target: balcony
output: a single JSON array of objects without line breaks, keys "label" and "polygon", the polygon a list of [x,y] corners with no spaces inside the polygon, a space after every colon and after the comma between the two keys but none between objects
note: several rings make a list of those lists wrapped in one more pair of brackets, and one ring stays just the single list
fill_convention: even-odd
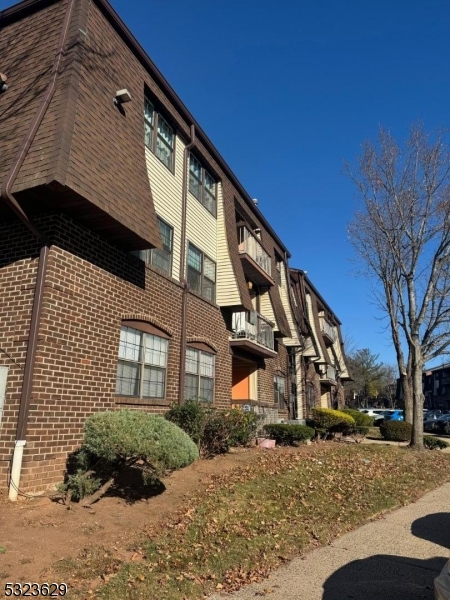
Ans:
[{"label": "balcony", "polygon": [[334,384],[336,383],[336,370],[333,366],[329,365],[326,365],[326,369],[325,371],[320,373],[320,379],[321,383],[325,383]]},{"label": "balcony", "polygon": [[320,327],[322,335],[326,344],[331,345],[336,341],[337,335],[334,327],[329,324],[324,318],[320,317]]},{"label": "balcony", "polygon": [[248,312],[245,311],[232,313],[232,334],[229,345],[233,348],[239,348],[255,355],[265,358],[270,358],[278,356],[274,349],[274,341],[273,324],[255,311]]},{"label": "balcony", "polygon": [[274,281],[272,277],[272,263],[271,258],[263,248],[259,241],[247,227],[242,226],[238,228],[238,248],[245,275],[257,285],[268,286],[274,285]]}]

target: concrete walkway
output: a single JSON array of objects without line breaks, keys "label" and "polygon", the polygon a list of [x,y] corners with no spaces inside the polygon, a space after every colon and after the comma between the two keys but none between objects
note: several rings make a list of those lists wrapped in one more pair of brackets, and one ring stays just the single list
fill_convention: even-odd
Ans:
[{"label": "concrete walkway", "polygon": [[247,587],[234,594],[214,594],[209,600],[223,600],[227,598],[247,600],[265,596],[269,600],[430,600],[434,598],[433,579],[438,574],[449,557],[450,539],[450,484],[446,484],[425,496],[417,502],[393,512],[335,540],[332,545],[312,551],[302,559],[298,558],[274,572],[267,580]]}]

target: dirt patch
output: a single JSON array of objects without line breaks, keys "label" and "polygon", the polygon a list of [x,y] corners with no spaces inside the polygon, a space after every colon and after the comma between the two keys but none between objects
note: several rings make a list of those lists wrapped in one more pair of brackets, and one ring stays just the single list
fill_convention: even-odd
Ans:
[{"label": "dirt patch", "polygon": [[[58,562],[65,563],[91,548],[106,549],[112,554],[111,559],[132,560],[134,552],[127,549],[130,543],[145,528],[163,521],[182,506],[189,494],[208,484],[211,477],[252,462],[262,450],[255,448],[235,450],[231,453],[208,460],[201,460],[186,468],[173,473],[162,481],[164,485],[147,492],[141,497],[131,495],[124,485],[112,495],[105,497],[90,510],[72,503],[70,511],[63,505],[46,498],[25,499],[13,504],[8,502],[4,493],[0,501],[0,581],[2,590],[6,581],[25,582],[30,581],[43,582],[46,572]],[[316,451],[317,445],[298,448],[277,448],[274,452],[287,453],[308,453]]]}]

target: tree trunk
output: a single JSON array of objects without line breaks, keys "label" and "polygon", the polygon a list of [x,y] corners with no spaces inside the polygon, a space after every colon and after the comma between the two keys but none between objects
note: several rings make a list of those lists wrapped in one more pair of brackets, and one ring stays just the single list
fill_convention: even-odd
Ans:
[{"label": "tree trunk", "polygon": [[411,377],[408,373],[404,373],[401,377],[402,394],[404,402],[404,409],[405,421],[413,425],[413,399],[412,382]]},{"label": "tree trunk", "polygon": [[413,348],[412,373],[413,403],[413,427],[410,447],[416,450],[424,450],[423,441],[423,389],[422,385],[423,377],[423,359],[420,345],[418,341],[414,340],[415,344]]}]

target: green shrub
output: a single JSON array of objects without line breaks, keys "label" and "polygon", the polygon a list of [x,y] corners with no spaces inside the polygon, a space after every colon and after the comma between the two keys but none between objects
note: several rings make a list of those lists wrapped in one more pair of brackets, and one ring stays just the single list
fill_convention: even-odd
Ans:
[{"label": "green shrub", "polygon": [[431,450],[438,449],[444,449],[450,446],[450,444],[447,442],[438,438],[432,436],[426,435],[425,434],[423,439],[424,447]]},{"label": "green shrub", "polygon": [[168,470],[178,469],[191,463],[198,458],[198,449],[186,433],[174,424],[167,421],[161,416],[152,415],[138,411],[123,410],[115,412],[101,412],[91,415],[85,422],[83,445],[80,450],[72,454],[68,461],[68,472],[64,484],[59,488],[64,491],[73,499],[80,500],[89,495],[98,500],[114,483],[117,476],[127,467],[131,467],[138,463],[143,476],[144,484],[154,480]]},{"label": "green shrub", "polygon": [[385,440],[394,441],[410,441],[412,432],[412,425],[404,421],[397,421],[392,420],[388,421],[383,421],[380,426],[380,432],[382,436]]},{"label": "green shrub", "polygon": [[201,439],[202,439],[209,409],[206,408],[197,401],[189,400],[178,406],[174,406],[164,414],[165,419],[175,424],[186,432],[197,445],[199,448]]},{"label": "green shrub", "polygon": [[374,422],[374,418],[368,415],[357,410],[349,409],[344,409],[342,412],[352,417],[355,421],[356,427],[372,427]]},{"label": "green shrub", "polygon": [[324,408],[313,408],[312,413],[315,428],[324,429],[331,432],[348,430],[354,428],[356,424],[354,418],[344,412],[336,410]]},{"label": "green shrub", "polygon": [[85,421],[84,448],[96,457],[110,463],[130,462],[142,460],[151,465],[156,475],[160,475],[167,470],[179,469],[195,461],[198,457],[198,452],[196,446],[186,433],[174,424],[170,423],[161,416],[153,415],[139,411],[122,410],[114,412],[99,412],[92,415]]},{"label": "green shrub", "polygon": [[277,444],[282,445],[294,445],[311,439],[315,434],[315,430],[304,425],[294,424],[284,424],[268,424],[264,426],[264,432],[271,438],[276,440]]},{"label": "green shrub", "polygon": [[226,412],[226,416],[230,424],[231,431],[230,446],[247,446],[255,438],[261,417],[261,416],[254,412],[235,409],[232,409]]},{"label": "green shrub", "polygon": [[196,401],[190,400],[179,406],[174,407],[165,414],[166,419],[176,424],[186,432],[196,443],[202,456],[208,457],[227,452],[231,446],[242,445],[247,445],[251,439],[255,436],[259,420],[259,416],[255,413],[232,409],[225,411],[220,411],[212,407],[202,405]]}]

